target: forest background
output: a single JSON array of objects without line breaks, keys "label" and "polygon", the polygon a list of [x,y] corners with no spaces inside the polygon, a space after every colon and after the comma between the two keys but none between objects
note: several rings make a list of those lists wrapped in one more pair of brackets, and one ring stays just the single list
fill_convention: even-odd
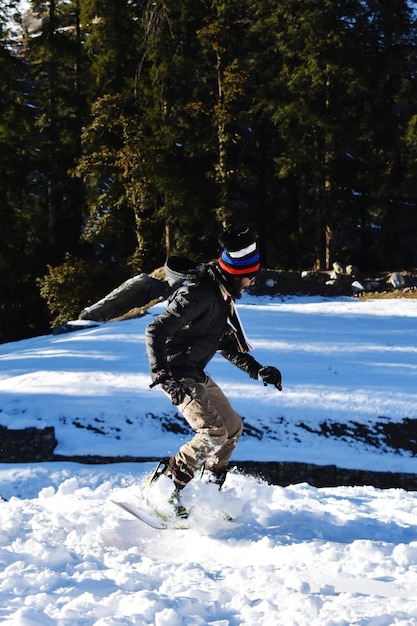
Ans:
[{"label": "forest background", "polygon": [[65,315],[69,319],[132,276],[162,266],[167,254],[184,254],[203,261],[216,256],[219,227],[230,222],[250,222],[257,234],[263,268],[324,270],[336,260],[354,264],[365,271],[417,267],[417,31],[415,3],[399,0],[54,0],[29,2],[29,11],[22,12],[18,0],[2,0],[0,16],[0,344],[49,331],[51,321]]}]

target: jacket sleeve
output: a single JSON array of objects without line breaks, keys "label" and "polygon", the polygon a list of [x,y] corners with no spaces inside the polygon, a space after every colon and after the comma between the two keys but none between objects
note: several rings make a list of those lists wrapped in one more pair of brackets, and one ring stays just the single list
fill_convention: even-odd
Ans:
[{"label": "jacket sleeve", "polygon": [[253,357],[250,354],[239,351],[238,345],[233,335],[225,335],[219,346],[218,352],[228,360],[239,368],[247,373],[252,378],[257,379],[259,371],[263,366]]},{"label": "jacket sleeve", "polygon": [[169,369],[166,357],[166,347],[167,341],[175,336],[178,331],[192,321],[199,313],[200,309],[204,304],[200,304],[198,299],[194,297],[186,287],[178,290],[169,302],[167,308],[148,325],[145,331],[145,336],[146,348],[151,372],[155,373],[162,369]]}]

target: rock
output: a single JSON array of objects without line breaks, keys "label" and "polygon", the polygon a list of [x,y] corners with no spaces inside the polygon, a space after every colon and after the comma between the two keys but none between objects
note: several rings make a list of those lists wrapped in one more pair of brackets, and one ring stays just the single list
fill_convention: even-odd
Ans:
[{"label": "rock", "polygon": [[57,444],[54,427],[47,427],[43,429],[38,429],[33,427],[21,429],[10,430],[3,426],[0,426],[0,436],[1,440],[0,457],[0,462],[16,463],[17,462],[35,462],[51,460],[53,457],[53,452]]},{"label": "rock", "polygon": [[346,273],[348,276],[352,276],[352,277],[357,275],[359,270],[358,269],[355,265],[347,265],[346,268]]},{"label": "rock", "polygon": [[400,289],[404,287],[405,285],[405,280],[404,276],[400,273],[394,272],[396,273],[392,273],[388,279],[388,283],[391,284],[394,289]]},{"label": "rock", "polygon": [[352,292],[356,294],[366,291],[366,287],[359,281],[354,281],[351,286]]},{"label": "rock", "polygon": [[332,266],[335,273],[338,274],[344,274],[345,272],[345,266],[339,262],[334,262]]},{"label": "rock", "polygon": [[314,277],[314,273],[313,271],[305,270],[301,272],[301,278],[304,280],[310,279]]},{"label": "rock", "polygon": [[107,321],[119,317],[132,309],[142,306],[159,297],[166,298],[172,290],[166,282],[155,279],[146,274],[142,273],[126,281],[99,301],[92,305],[82,310],[79,317],[82,320]]}]

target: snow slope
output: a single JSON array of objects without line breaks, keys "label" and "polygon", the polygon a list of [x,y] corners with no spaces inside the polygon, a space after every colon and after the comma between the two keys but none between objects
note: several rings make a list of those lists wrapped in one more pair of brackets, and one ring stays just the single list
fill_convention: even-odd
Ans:
[{"label": "snow slope", "polygon": [[[237,473],[230,473],[223,492],[196,479],[183,493],[191,512],[189,530],[152,530],[116,507],[111,501],[119,499],[140,505],[142,482],[153,466],[149,463],[120,463],[96,466],[59,462],[34,464],[0,464],[0,493],[7,501],[0,502],[0,623],[13,626],[202,625],[362,626],[417,625],[417,493],[397,489],[379,490],[369,486],[318,489],[302,483],[278,488]],[[279,366],[283,373],[283,393],[264,387],[218,357],[210,365],[210,373],[223,387],[250,427],[236,450],[236,460],[287,460],[416,473],[416,459],[409,450],[395,450],[386,445],[360,444],[355,438],[322,436],[319,425],[354,421],[363,425],[416,419],[417,300],[377,300],[302,298],[271,299],[245,296],[240,305],[241,318],[259,361]],[[55,426],[60,454],[134,455],[151,457],[173,453],[188,434],[166,429],[181,424],[180,417],[158,389],[150,390],[143,334],[149,315],[141,319],[105,325],[64,335],[41,337],[0,346],[0,424],[13,428]],[[223,509],[234,513],[232,523],[221,518]],[[160,484],[161,495],[171,484]]]}]

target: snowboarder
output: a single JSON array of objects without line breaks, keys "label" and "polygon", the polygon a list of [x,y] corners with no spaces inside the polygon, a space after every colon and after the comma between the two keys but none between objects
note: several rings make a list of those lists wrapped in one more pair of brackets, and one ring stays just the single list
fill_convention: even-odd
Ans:
[{"label": "snowboarder", "polygon": [[[163,460],[163,473],[172,478],[177,496],[201,467],[209,473],[209,479],[221,488],[226,478],[229,460],[243,430],[242,420],[220,388],[204,370],[216,351],[255,379],[259,379],[264,385],[271,384],[281,391],[281,373],[275,366],[263,366],[248,353],[250,349],[234,303],[251,284],[260,268],[260,260],[255,239],[248,226],[225,230],[218,240],[223,249],[219,258],[204,265],[197,266],[194,280],[180,286],[172,295],[164,312],[159,315],[146,328],[146,345],[154,386],[159,384],[195,432],[194,438],[182,445],[176,455]],[[169,267],[170,258],[178,261],[179,257],[169,257],[165,267]]]}]

